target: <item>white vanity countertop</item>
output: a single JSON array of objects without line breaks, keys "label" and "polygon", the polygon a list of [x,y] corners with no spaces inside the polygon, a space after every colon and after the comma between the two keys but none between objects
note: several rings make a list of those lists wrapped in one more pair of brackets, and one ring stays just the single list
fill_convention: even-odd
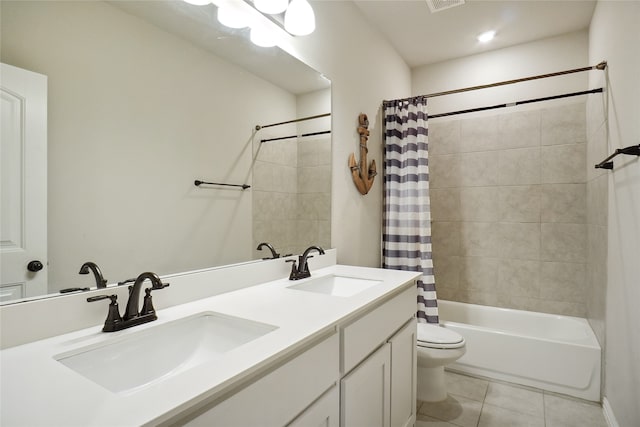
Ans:
[{"label": "white vanity countertop", "polygon": [[[114,333],[101,333],[101,325],[0,351],[1,374],[0,423],[3,427],[22,426],[125,426],[152,425],[168,420],[202,401],[214,399],[229,390],[242,379],[277,363],[305,346],[314,339],[318,339],[334,330],[339,323],[347,321],[376,302],[380,302],[409,287],[420,273],[335,265],[314,271],[311,278],[297,281],[278,280],[160,310],[156,321]],[[207,311],[211,311],[277,326],[276,330],[228,352],[221,356],[176,375],[150,384],[136,390],[114,393],[76,373],[56,360],[55,356],[89,346],[98,346],[106,341],[137,333],[164,323]],[[290,289],[286,287],[332,274],[383,281],[379,285],[349,297],[339,297]],[[118,366],[104,366],[104,369],[117,370]],[[105,317],[108,303],[104,303]],[[154,353],[147,356],[152,360]]]}]

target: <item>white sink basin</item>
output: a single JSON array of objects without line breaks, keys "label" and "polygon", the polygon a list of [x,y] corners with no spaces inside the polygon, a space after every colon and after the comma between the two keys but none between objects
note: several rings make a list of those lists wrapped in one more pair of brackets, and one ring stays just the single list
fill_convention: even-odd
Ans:
[{"label": "white sink basin", "polygon": [[334,275],[328,275],[317,278],[312,278],[308,281],[287,287],[290,289],[305,291],[340,297],[349,297],[378,285],[383,281]]},{"label": "white sink basin", "polygon": [[53,358],[83,376],[109,390],[118,393],[129,392],[171,376],[208,361],[275,330],[276,326],[265,324],[212,312],[204,312],[196,315],[164,324],[122,337],[115,338],[100,346],[91,346],[68,353],[58,355]]}]

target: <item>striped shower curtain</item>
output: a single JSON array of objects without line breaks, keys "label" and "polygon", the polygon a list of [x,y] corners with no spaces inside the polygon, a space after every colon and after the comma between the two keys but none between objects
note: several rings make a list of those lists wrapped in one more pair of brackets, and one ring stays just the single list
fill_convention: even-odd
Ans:
[{"label": "striped shower curtain", "polygon": [[417,97],[410,99],[385,101],[383,105],[385,117],[384,205],[383,246],[383,268],[422,272],[422,277],[418,282],[417,317],[419,322],[438,323],[438,312],[432,261],[428,158],[428,135],[426,97]]}]

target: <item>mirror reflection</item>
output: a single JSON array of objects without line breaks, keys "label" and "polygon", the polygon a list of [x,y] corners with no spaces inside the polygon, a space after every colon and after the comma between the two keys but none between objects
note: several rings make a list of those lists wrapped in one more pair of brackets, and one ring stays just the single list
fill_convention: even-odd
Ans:
[{"label": "mirror reflection", "polygon": [[[256,126],[329,112],[331,103],[329,83],[322,76],[277,48],[262,49],[251,45],[243,31],[221,29],[214,18],[216,6],[197,7],[181,2],[72,2],[2,1],[1,6],[1,62],[47,76],[47,161],[46,190],[47,231],[38,237],[46,242],[47,252],[36,256],[45,265],[39,272],[27,272],[24,265],[17,266],[26,279],[44,275],[46,293],[52,294],[69,287],[95,287],[93,276],[77,274],[86,261],[95,262],[110,285],[150,270],[161,275],[270,257],[270,251],[256,249],[259,242],[270,242],[280,254],[297,253],[313,243],[330,248],[330,133],[263,143],[259,140],[330,129],[330,117],[255,130]],[[217,186],[194,186],[194,180],[251,185],[251,189]],[[10,298],[36,296],[27,282]]]}]

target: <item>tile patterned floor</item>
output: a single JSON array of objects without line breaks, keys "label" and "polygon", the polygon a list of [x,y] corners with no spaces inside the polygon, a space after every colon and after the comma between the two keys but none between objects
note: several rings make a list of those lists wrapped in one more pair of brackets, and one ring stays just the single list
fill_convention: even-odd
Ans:
[{"label": "tile patterned floor", "polygon": [[418,414],[416,427],[607,427],[600,405],[536,389],[506,383],[471,377],[450,372],[446,372],[447,385],[449,394],[446,400],[436,403],[418,402]]}]

